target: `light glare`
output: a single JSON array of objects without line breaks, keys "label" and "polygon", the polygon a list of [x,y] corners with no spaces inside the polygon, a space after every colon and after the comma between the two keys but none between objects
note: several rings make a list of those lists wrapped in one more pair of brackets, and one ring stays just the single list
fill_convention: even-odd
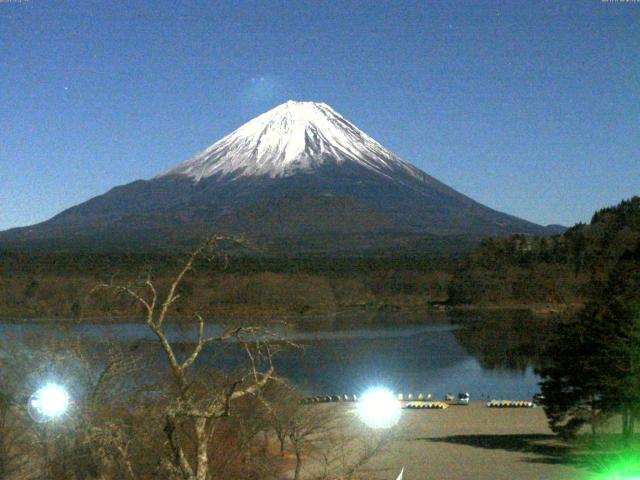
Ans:
[{"label": "light glare", "polygon": [[364,423],[371,428],[382,429],[389,428],[397,424],[400,418],[401,410],[400,405],[392,392],[383,388],[375,388],[369,390],[363,394],[357,410],[359,416]]},{"label": "light glare", "polygon": [[54,383],[50,383],[37,390],[31,397],[29,401],[29,406],[34,418],[39,421],[47,421],[55,419],[63,415],[69,408],[71,400],[69,393],[64,386]]}]

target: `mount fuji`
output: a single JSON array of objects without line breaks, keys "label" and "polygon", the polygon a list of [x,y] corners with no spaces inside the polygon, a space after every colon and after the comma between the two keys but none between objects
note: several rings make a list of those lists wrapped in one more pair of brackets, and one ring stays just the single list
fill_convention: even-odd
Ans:
[{"label": "mount fuji", "polygon": [[253,119],[192,158],[149,180],[140,180],[118,187],[71,208],[42,223],[0,233],[0,247],[23,246],[138,249],[177,248],[189,245],[213,231],[243,234],[266,246],[288,252],[307,251],[322,252],[357,251],[404,246],[420,241],[455,237],[476,238],[487,235],[504,235],[516,233],[545,235],[556,231],[489,208],[452,189],[389,151],[324,103],[289,101]]}]

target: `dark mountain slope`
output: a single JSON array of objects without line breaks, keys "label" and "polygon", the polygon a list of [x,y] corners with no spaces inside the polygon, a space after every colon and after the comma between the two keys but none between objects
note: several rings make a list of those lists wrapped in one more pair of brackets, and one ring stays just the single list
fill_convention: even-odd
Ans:
[{"label": "dark mountain slope", "polygon": [[69,209],[40,224],[0,233],[0,247],[97,248],[171,248],[189,245],[212,230],[246,235],[272,244],[282,240],[303,251],[306,238],[318,250],[320,238],[329,252],[353,247],[353,240],[341,245],[346,238],[367,238],[360,246],[367,249],[405,244],[407,238],[442,236],[465,236],[471,238],[514,234],[545,235],[548,231],[545,227],[490,209],[459,193],[389,152],[326,105],[304,102],[288,102],[254,119],[193,158],[161,176],[124,185]]}]

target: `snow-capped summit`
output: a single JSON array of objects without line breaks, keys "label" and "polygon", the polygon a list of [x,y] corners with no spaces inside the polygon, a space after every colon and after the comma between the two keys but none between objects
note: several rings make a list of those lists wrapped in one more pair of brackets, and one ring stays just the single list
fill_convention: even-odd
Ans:
[{"label": "snow-capped summit", "polygon": [[419,171],[390,152],[347,120],[328,105],[324,103],[288,101],[253,119],[192,158],[182,163],[164,175],[187,175],[197,180],[216,175],[227,177],[255,176],[284,177],[303,172],[310,172],[319,166],[328,162],[339,164],[346,162],[354,162],[373,171],[386,176],[399,169],[419,177]]},{"label": "snow-capped summit", "polygon": [[303,252],[323,253],[340,252],[381,252],[398,248],[411,250],[413,245],[440,245],[450,253],[450,242],[440,238],[451,235],[452,243],[463,242],[462,238],[519,233],[545,235],[545,228],[481,205],[396,156],[324,103],[289,101],[253,119],[191,159],[163,174],[148,180],[139,180],[120,186],[64,211],[42,224],[0,233],[0,245],[48,245],[53,248],[83,245],[93,248],[169,248],[195,244],[212,231],[230,232],[252,238],[273,253],[297,254]]}]

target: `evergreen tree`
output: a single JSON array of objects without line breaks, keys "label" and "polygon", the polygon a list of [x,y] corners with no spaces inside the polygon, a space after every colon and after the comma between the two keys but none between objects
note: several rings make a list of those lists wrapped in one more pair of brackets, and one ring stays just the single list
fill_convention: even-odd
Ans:
[{"label": "evergreen tree", "polygon": [[590,424],[594,433],[598,419],[602,417],[599,388],[595,375],[598,369],[598,359],[593,355],[590,334],[588,323],[582,318],[576,322],[562,324],[559,328],[557,338],[550,346],[546,354],[544,366],[537,372],[542,376],[541,391],[544,397],[544,407],[551,430],[566,437],[573,436],[584,424]]},{"label": "evergreen tree", "polygon": [[622,432],[626,436],[633,432],[635,419],[640,413],[640,241],[634,250],[623,255],[611,271],[607,282],[596,290],[592,299],[582,311],[577,321],[562,325],[559,329],[557,339],[548,350],[546,362],[540,373],[543,379],[540,387],[545,398],[544,407],[552,429],[556,432],[572,436],[585,423],[590,423],[594,432],[598,419],[617,413],[622,415]]}]

